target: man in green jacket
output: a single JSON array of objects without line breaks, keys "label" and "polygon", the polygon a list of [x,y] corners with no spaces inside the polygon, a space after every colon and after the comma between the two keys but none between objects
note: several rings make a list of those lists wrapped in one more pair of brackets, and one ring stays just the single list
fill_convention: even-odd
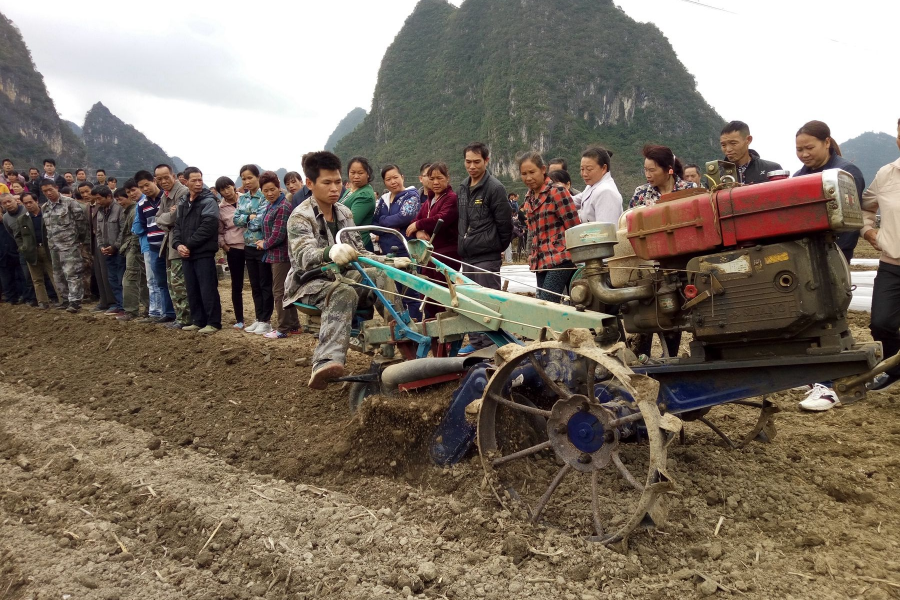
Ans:
[{"label": "man in green jacket", "polygon": [[125,258],[125,269],[123,281],[123,300],[124,314],[117,316],[117,320],[128,322],[140,316],[140,304],[144,305],[145,313],[149,314],[149,290],[147,286],[145,264],[138,236],[132,232],[132,228],[136,213],[136,202],[141,196],[140,190],[136,187],[117,189],[114,193],[115,200],[123,210],[123,227],[116,244],[119,254]]},{"label": "man in green jacket", "polygon": [[13,230],[13,236],[20,254],[26,262],[33,284],[36,298],[41,309],[48,309],[50,301],[45,283],[45,277],[51,279],[53,275],[52,264],[48,248],[46,228],[43,223],[43,215],[35,195],[30,192],[25,192],[22,196],[22,200],[25,210],[18,215]]}]

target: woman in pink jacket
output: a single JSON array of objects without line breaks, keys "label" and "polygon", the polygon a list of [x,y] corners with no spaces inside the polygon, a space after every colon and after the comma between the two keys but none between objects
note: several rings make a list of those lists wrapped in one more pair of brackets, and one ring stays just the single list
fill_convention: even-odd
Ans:
[{"label": "woman in pink jacket", "polygon": [[219,205],[219,232],[218,239],[219,247],[225,252],[232,285],[231,296],[235,320],[234,329],[243,329],[244,325],[243,312],[243,290],[245,265],[244,250],[244,236],[245,228],[235,226],[233,219],[238,199],[234,182],[229,178],[224,176],[217,179],[215,186],[216,191],[222,196],[222,201]]}]

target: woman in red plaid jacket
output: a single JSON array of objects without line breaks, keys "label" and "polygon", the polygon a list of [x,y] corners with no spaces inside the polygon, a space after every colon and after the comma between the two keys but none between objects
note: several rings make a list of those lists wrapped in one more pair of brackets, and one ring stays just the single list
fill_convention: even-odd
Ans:
[{"label": "woman in red plaid jacket", "polygon": [[536,274],[538,290],[536,298],[559,303],[567,288],[576,268],[565,245],[564,231],[580,224],[577,209],[569,192],[564,186],[552,182],[547,175],[547,169],[540,154],[536,152],[527,152],[519,157],[518,164],[522,181],[529,189],[525,197],[524,210],[527,216],[527,224],[532,245],[529,259],[530,267]]}]

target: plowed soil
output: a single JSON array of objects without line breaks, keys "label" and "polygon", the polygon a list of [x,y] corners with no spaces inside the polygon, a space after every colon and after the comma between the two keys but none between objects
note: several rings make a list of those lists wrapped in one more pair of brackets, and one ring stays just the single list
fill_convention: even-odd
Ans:
[{"label": "plowed soil", "polygon": [[[428,441],[455,386],[393,398],[370,398],[355,419],[349,414],[346,389],[309,392],[307,360],[316,340],[306,335],[275,343],[228,329],[208,338],[99,317],[0,305],[0,600],[36,599],[429,598],[562,598],[568,600],[693,598],[707,596],[746,598],[900,598],[900,392],[872,393],[866,401],[820,414],[803,414],[796,409],[803,392],[791,391],[773,398],[781,408],[775,441],[730,451],[703,424],[688,423],[686,441],[670,447],[668,468],[677,485],[669,500],[669,518],[662,528],[634,534],[626,547],[609,548],[587,542],[570,531],[529,524],[502,508],[485,481],[476,453],[454,468],[437,468],[427,462]],[[590,487],[569,486],[551,501],[546,511],[590,500]],[[735,409],[726,406],[711,413],[719,422],[740,420]],[[867,315],[854,315],[854,333],[867,340]],[[355,354],[349,364],[353,373],[367,370],[368,358]]]}]

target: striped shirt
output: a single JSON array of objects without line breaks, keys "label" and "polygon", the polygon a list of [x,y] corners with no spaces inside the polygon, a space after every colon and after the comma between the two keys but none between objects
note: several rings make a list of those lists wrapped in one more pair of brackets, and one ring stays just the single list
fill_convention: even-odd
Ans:
[{"label": "striped shirt", "polygon": [[142,228],[146,232],[147,240],[151,250],[158,252],[164,239],[165,233],[156,223],[156,218],[163,195],[161,190],[159,194],[154,200],[145,196],[138,202],[137,207],[138,213]]}]

